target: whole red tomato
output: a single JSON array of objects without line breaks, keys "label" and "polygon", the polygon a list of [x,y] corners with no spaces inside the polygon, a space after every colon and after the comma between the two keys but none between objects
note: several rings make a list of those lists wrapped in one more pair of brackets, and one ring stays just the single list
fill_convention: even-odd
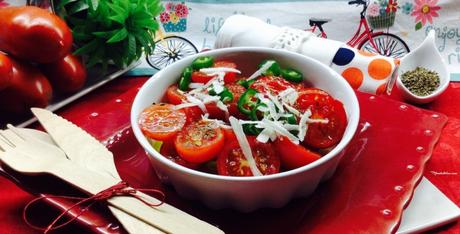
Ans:
[{"label": "whole red tomato", "polygon": [[50,81],[54,91],[62,93],[72,93],[77,91],[81,89],[85,84],[87,75],[86,70],[84,66],[76,56],[69,54],[67,56],[52,63],[40,65],[40,69]]},{"label": "whole red tomato", "polygon": [[11,59],[12,65],[12,76],[8,87],[0,92],[0,111],[5,111],[11,113],[18,114],[23,113],[32,107],[46,107],[52,95],[51,85],[45,76],[36,68],[29,64]]},{"label": "whole red tomato", "polygon": [[72,34],[69,28],[62,19],[48,11],[37,7],[29,6],[22,6],[20,7],[10,7],[0,8],[0,50],[21,59],[38,63],[48,63],[53,62],[65,56],[70,52],[72,45]]},{"label": "whole red tomato", "polygon": [[0,52],[0,90],[2,90],[6,88],[9,84],[11,79],[12,73],[12,65],[10,59],[4,54]]}]

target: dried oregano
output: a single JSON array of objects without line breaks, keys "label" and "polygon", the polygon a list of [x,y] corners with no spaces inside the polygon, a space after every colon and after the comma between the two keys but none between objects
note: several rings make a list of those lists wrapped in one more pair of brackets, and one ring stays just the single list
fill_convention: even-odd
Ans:
[{"label": "dried oregano", "polygon": [[409,89],[409,91],[418,96],[426,96],[431,94],[438,88],[440,84],[440,80],[439,76],[436,72],[428,70],[422,67],[418,67],[414,70],[408,71],[401,75],[401,80],[405,87]]}]

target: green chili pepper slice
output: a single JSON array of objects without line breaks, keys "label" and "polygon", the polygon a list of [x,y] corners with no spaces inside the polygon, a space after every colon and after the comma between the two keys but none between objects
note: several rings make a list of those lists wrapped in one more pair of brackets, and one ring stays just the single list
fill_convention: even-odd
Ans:
[{"label": "green chili pepper slice", "polygon": [[266,75],[270,75],[279,76],[281,73],[281,69],[279,64],[274,60],[264,60],[260,65],[259,63],[259,68],[261,68],[263,66],[268,62],[273,62],[273,64],[263,73],[261,74]]},{"label": "green chili pepper slice", "polygon": [[256,127],[256,124],[244,124],[242,125],[243,129],[243,132],[244,130],[245,134],[252,135],[256,135],[260,134],[260,133],[262,130]]},{"label": "green chili pepper slice", "polygon": [[238,80],[237,83],[238,84],[242,86],[247,89],[248,89],[250,85],[256,81],[256,79],[249,80],[241,79],[242,80]]},{"label": "green chili pepper slice", "polygon": [[188,89],[189,85],[191,82],[191,77],[193,70],[191,67],[187,67],[183,70],[182,75],[179,81],[179,89],[183,91],[189,90]]},{"label": "green chili pepper slice", "polygon": [[289,124],[297,124],[297,120],[295,116],[293,116],[295,115],[291,113],[287,114],[290,116],[284,116],[279,119],[283,121],[284,121]]},{"label": "green chili pepper slice", "polygon": [[193,69],[198,70],[202,68],[207,68],[213,66],[214,62],[214,61],[213,57],[209,56],[202,56],[197,58],[193,61],[191,67],[192,65]]},{"label": "green chili pepper slice", "polygon": [[299,83],[303,81],[303,77],[302,73],[299,72],[293,69],[287,68],[289,69],[282,69],[281,71],[281,75],[285,80],[293,82]]},{"label": "green chili pepper slice", "polygon": [[243,113],[243,114],[250,115],[252,110],[256,107],[259,101],[255,96],[257,93],[258,92],[254,89],[250,89],[252,88],[245,90],[245,93],[243,93],[238,101],[237,108],[238,106],[239,111]]},{"label": "green chili pepper slice", "polygon": [[224,87],[224,89],[221,93],[217,94],[214,89],[215,88],[209,88],[208,90],[208,94],[214,96],[218,95],[220,96],[220,100],[226,103],[233,101],[233,93],[232,93],[227,89],[229,88]]},{"label": "green chili pepper slice", "polygon": [[263,103],[258,103],[260,104],[257,104],[255,108],[252,109],[250,115],[249,114],[250,119],[255,121],[259,120],[259,113],[262,113],[262,115],[266,115],[264,114],[266,113],[259,110],[258,111],[258,107],[263,106],[263,107],[267,107],[267,105]]},{"label": "green chili pepper slice", "polygon": [[227,103],[233,101],[234,95],[233,97],[233,93],[232,93],[226,88],[225,87],[224,91],[223,91],[219,94],[220,98],[221,101],[225,103]]}]

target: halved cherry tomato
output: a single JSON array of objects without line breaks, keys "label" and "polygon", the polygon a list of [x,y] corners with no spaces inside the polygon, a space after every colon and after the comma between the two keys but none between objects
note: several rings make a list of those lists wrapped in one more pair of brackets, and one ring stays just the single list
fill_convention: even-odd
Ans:
[{"label": "halved cherry tomato", "polygon": [[[231,72],[227,72],[224,77],[224,83],[226,84],[233,83],[237,81],[237,73]],[[237,67],[236,63],[231,62],[227,61],[217,61],[214,63],[214,67],[222,67],[231,68],[235,68]]]},{"label": "halved cherry tomato", "polygon": [[139,124],[144,135],[155,140],[164,141],[170,140],[175,137],[178,132],[183,128],[186,122],[186,115],[183,110],[177,110],[173,108],[173,105],[169,104],[154,104],[144,110],[140,115],[139,120]]},{"label": "halved cherry tomato", "polygon": [[304,87],[298,90],[298,94],[299,96],[303,94],[317,94],[330,95],[327,92],[321,89],[317,88],[310,87],[306,88]]},{"label": "halved cherry tomato", "polygon": [[213,78],[214,78],[214,76],[210,76],[202,72],[198,71],[193,71],[191,77],[192,82],[195,83],[206,83]]},{"label": "halved cherry tomato", "polygon": [[[165,101],[171,104],[176,105],[183,103],[183,100],[187,99],[185,97],[178,88],[178,86],[176,85],[172,85],[167,89],[166,94],[166,99]],[[185,113],[187,117],[187,124],[198,120],[201,119],[201,115],[203,114],[200,108],[196,106],[191,106],[193,107],[186,107],[181,109],[185,112]]]},{"label": "halved cherry tomato", "polygon": [[328,121],[328,123],[313,123],[309,125],[304,143],[309,146],[317,148],[326,148],[337,144],[341,139],[344,133],[347,123],[346,114],[342,103],[336,100],[329,95],[318,92],[319,93],[304,93],[300,94],[296,102],[295,107],[303,113],[308,109],[310,109],[313,115],[309,118],[318,119],[323,119]]},{"label": "halved cherry tomato", "polygon": [[175,147],[180,157],[189,162],[196,163],[202,163],[210,160],[216,157],[217,155],[222,149],[224,145],[224,134],[220,128],[216,123],[212,121],[200,120],[189,125],[176,136],[174,143],[175,143]]},{"label": "halved cherry tomato", "polygon": [[293,84],[280,77],[276,76],[264,76],[262,77],[258,77],[256,81],[251,84],[250,87],[256,90],[261,93],[264,93],[269,92],[273,95],[277,95],[280,92],[290,87],[293,88],[297,87]]},{"label": "halved cherry tomato", "polygon": [[[231,141],[227,141],[224,148],[217,158],[217,168],[219,175],[232,176],[253,176],[247,161],[236,139]],[[261,143],[257,141],[255,137],[248,136],[247,138],[251,147],[252,153],[259,171],[264,175],[274,174],[279,172],[280,168],[280,158],[275,152],[271,143]]]},{"label": "halved cherry tomato", "polygon": [[165,101],[171,104],[176,105],[180,104],[186,99],[184,95],[178,91],[178,87],[175,83],[174,85],[169,86],[166,92],[166,99]]},{"label": "halved cherry tomato", "polygon": [[294,169],[309,164],[314,161],[321,157],[318,153],[313,152],[301,145],[298,145],[292,142],[286,137],[278,137],[274,143],[276,152],[279,154],[281,161],[282,166],[287,169]]},{"label": "halved cherry tomato", "polygon": [[160,149],[160,154],[170,160],[176,163],[185,167],[193,169],[197,169],[200,165],[201,164],[191,163],[186,161],[179,156],[175,148],[174,141],[164,141]]}]

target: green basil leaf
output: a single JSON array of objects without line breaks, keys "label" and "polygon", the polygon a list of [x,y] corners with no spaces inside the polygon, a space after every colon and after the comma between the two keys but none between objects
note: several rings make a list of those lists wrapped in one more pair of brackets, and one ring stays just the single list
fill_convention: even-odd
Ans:
[{"label": "green basil leaf", "polygon": [[74,51],[74,54],[77,55],[83,55],[87,54],[92,51],[93,51],[98,48],[99,45],[101,44],[99,39],[93,39],[93,40],[81,47]]},{"label": "green basil leaf", "polygon": [[121,15],[115,15],[108,18],[110,19],[121,24],[125,24],[125,22],[126,18]]},{"label": "green basil leaf", "polygon": [[121,41],[127,37],[128,35],[128,30],[127,32],[126,28],[121,28],[123,29],[118,30],[118,32],[113,35],[108,41],[107,39],[107,43],[113,43]]}]

